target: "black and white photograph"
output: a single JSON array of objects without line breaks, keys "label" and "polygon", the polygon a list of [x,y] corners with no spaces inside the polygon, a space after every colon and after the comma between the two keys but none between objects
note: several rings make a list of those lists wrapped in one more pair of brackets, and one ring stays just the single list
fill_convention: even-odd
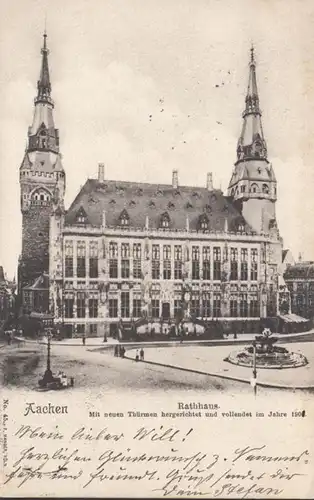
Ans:
[{"label": "black and white photograph", "polygon": [[238,1],[224,0],[77,0],[48,2],[14,0],[0,3],[0,162],[0,360],[2,443],[1,488],[6,496],[56,496],[123,498],[312,498],[313,490],[314,342],[314,4],[309,0]]}]

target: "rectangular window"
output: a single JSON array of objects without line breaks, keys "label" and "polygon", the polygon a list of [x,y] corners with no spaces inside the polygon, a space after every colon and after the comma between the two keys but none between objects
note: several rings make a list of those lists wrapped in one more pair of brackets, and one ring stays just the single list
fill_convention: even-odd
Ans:
[{"label": "rectangular window", "polygon": [[248,306],[247,295],[245,294],[240,294],[240,317],[248,317]]},{"label": "rectangular window", "polygon": [[153,244],[152,247],[152,279],[160,279],[160,249],[159,245],[155,244]]},{"label": "rectangular window", "polygon": [[134,243],[133,246],[133,258],[136,259],[141,259],[142,257],[141,247],[141,243]]},{"label": "rectangular window", "polygon": [[109,262],[109,277],[112,278],[118,278],[118,260],[116,259],[110,259]]},{"label": "rectangular window", "polygon": [[235,248],[231,248],[230,253],[231,262],[230,263],[230,280],[234,281],[237,280],[238,280],[238,250]]},{"label": "rectangular window", "polygon": [[169,245],[164,245],[163,248],[163,279],[170,280],[171,278],[171,246]]},{"label": "rectangular window", "polygon": [[236,297],[232,297],[230,300],[230,316],[233,317],[237,317],[238,315],[238,302]]},{"label": "rectangular window", "polygon": [[200,315],[200,304],[199,295],[197,294],[193,294],[192,297],[190,307],[190,312],[191,316],[199,317]]},{"label": "rectangular window", "polygon": [[129,318],[130,316],[130,303],[129,292],[121,292],[121,317],[124,318]]},{"label": "rectangular window", "polygon": [[73,318],[73,314],[74,298],[72,297],[66,297],[64,302],[65,306],[65,318]]},{"label": "rectangular window", "polygon": [[121,262],[121,278],[128,279],[130,275],[130,263],[129,259],[122,259]]},{"label": "rectangular window", "polygon": [[142,277],[142,264],[141,266],[142,250],[141,243],[134,243],[133,246],[133,277],[136,279],[141,279]]},{"label": "rectangular window", "polygon": [[214,294],[213,301],[213,317],[220,317],[221,315],[221,298],[220,294]]},{"label": "rectangular window", "polygon": [[110,242],[109,245],[109,258],[112,259],[118,259],[118,244],[115,242]]},{"label": "rectangular window", "polygon": [[85,324],[77,324],[76,326],[77,334],[85,334]]},{"label": "rectangular window", "polygon": [[178,279],[181,280],[182,278],[182,246],[180,245],[175,245],[174,248],[174,279]]},{"label": "rectangular window", "polygon": [[89,260],[89,272],[90,278],[98,278],[98,257],[90,257]]},{"label": "rectangular window", "polygon": [[130,245],[127,243],[122,243],[121,246],[121,258],[124,259],[129,259],[130,255]]},{"label": "rectangular window", "polygon": [[182,278],[182,261],[176,260],[174,262],[174,279],[179,280],[183,279]]},{"label": "rectangular window", "polygon": [[152,317],[155,318],[159,318],[160,316],[160,303],[159,299],[152,299],[151,305],[152,307]]},{"label": "rectangular window", "polygon": [[177,299],[175,299],[174,302],[174,318],[177,318],[181,316],[182,310],[182,304],[181,300]]},{"label": "rectangular window", "polygon": [[66,241],[65,244],[65,277],[73,277],[73,241]]},{"label": "rectangular window", "polygon": [[65,256],[65,276],[66,278],[71,277],[73,277],[73,257],[67,256]]},{"label": "rectangular window", "polygon": [[247,263],[248,257],[248,250],[246,249],[241,249],[241,275],[240,277],[241,281],[247,281],[248,279],[248,261]]},{"label": "rectangular window", "polygon": [[90,335],[97,335],[97,323],[93,323],[95,324],[91,324],[90,323],[89,328]]},{"label": "rectangular window", "polygon": [[213,280],[221,281],[221,251],[220,247],[214,247],[213,250],[213,267],[214,265],[213,274]]},{"label": "rectangular window", "polygon": [[114,279],[118,278],[118,244],[115,242],[110,241],[109,246],[109,277]]},{"label": "rectangular window", "polygon": [[154,260],[152,262],[152,279],[160,279],[160,261]]},{"label": "rectangular window", "polygon": [[251,281],[257,281],[258,277],[258,250],[256,249],[251,249]]},{"label": "rectangular window", "polygon": [[86,245],[84,241],[78,241],[77,244],[77,277],[80,278],[85,278],[86,276]]},{"label": "rectangular window", "polygon": [[208,293],[204,294],[203,293],[202,310],[202,315],[207,318],[211,316],[211,309],[210,298],[210,294]]},{"label": "rectangular window", "polygon": [[138,318],[141,317],[141,311],[142,313],[141,306],[141,300],[139,299],[133,299],[133,316],[134,318]]},{"label": "rectangular window", "polygon": [[256,299],[254,299],[250,301],[250,317],[259,317],[259,307],[258,300]]},{"label": "rectangular window", "polygon": [[141,279],[142,277],[142,271],[141,264],[141,260],[137,259],[135,260],[133,260],[133,277],[136,279]]},{"label": "rectangular window", "polygon": [[80,318],[85,318],[86,313],[85,308],[85,301],[86,303],[85,297],[85,293],[83,292],[78,292],[77,295],[77,317]]},{"label": "rectangular window", "polygon": [[206,246],[204,246],[203,249],[203,280],[209,280],[211,279],[210,272],[210,247]]},{"label": "rectangular window", "polygon": [[89,301],[89,317],[92,318],[97,318],[98,316],[98,299],[96,298],[90,298]]},{"label": "rectangular window", "polygon": [[96,241],[91,241],[89,245],[89,274],[90,278],[98,278],[98,242]]},{"label": "rectangular window", "polygon": [[118,316],[118,300],[116,299],[109,299],[109,317],[112,318],[117,318]]},{"label": "rectangular window", "polygon": [[200,265],[199,261],[200,257],[200,251],[199,247],[195,246],[192,246],[192,279],[195,280],[199,280],[200,278]]}]

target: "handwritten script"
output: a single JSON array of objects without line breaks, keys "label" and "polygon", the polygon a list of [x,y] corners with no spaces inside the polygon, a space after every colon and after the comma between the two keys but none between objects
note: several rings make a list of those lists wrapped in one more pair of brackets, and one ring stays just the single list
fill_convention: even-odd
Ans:
[{"label": "handwritten script", "polygon": [[26,483],[34,482],[34,486],[43,481],[77,483],[87,494],[102,485],[106,491],[105,485],[120,482],[141,485],[142,490],[161,497],[182,496],[198,496],[243,498],[255,496],[274,498],[282,496],[289,491],[291,483],[296,488],[310,472],[311,468],[309,451],[305,448],[297,450],[293,453],[277,455],[268,445],[262,444],[255,445],[244,443],[240,448],[232,449],[223,455],[211,447],[210,441],[204,441],[200,450],[197,446],[197,430],[192,428],[186,431],[174,426],[140,427],[117,433],[106,427],[98,429],[80,427],[69,433],[58,426],[49,428],[21,425],[16,431],[14,436],[18,452],[18,458],[5,468],[5,482],[21,490]]}]

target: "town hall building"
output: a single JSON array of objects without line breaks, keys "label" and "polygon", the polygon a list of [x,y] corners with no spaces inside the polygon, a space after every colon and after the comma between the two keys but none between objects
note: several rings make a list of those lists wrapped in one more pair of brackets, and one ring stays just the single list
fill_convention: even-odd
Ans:
[{"label": "town hall building", "polygon": [[42,60],[33,120],[28,132],[28,143],[20,169],[21,207],[23,221],[22,250],[19,266],[19,283],[24,305],[30,304],[36,294],[36,282],[46,283],[46,311],[54,316],[55,324],[63,327],[69,336],[100,336],[111,333],[119,323],[168,322],[218,321],[222,322],[259,321],[265,318],[276,318],[280,313],[280,291],[287,292],[280,272],[283,246],[276,219],[277,184],[263,132],[256,74],[256,62],[252,48],[249,65],[249,80],[242,118],[242,128],[236,149],[236,158],[226,196],[213,186],[212,174],[204,172],[204,187],[180,185],[179,171],[169,172],[169,184],[149,183],[111,180],[103,164],[99,164],[97,178],[87,180],[67,210],[64,206],[65,173],[60,154],[59,133],[54,123],[48,60],[47,37],[45,33],[42,51]]}]

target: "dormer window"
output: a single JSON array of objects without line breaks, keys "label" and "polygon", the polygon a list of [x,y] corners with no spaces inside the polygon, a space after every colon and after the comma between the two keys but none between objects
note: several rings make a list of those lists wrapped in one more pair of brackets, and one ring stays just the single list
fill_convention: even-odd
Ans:
[{"label": "dormer window", "polygon": [[80,224],[86,224],[87,222],[87,216],[85,211],[82,206],[78,211],[76,215],[76,222]]},{"label": "dormer window", "polygon": [[168,204],[168,208],[170,209],[174,209],[175,207],[174,203],[173,202],[169,202]]},{"label": "dormer window", "polygon": [[265,194],[269,194],[269,188],[267,184],[263,184],[262,187],[262,192]]},{"label": "dormer window", "polygon": [[120,215],[119,220],[119,224],[124,227],[130,226],[129,225],[129,216],[126,210],[123,210]]},{"label": "dormer window", "polygon": [[188,201],[186,204],[186,208],[189,209],[189,208],[193,208],[193,207],[192,203]]},{"label": "dormer window", "polygon": [[158,196],[163,196],[163,191],[161,189],[157,189],[156,194]]},{"label": "dormer window", "polygon": [[162,215],[160,221],[160,227],[163,228],[169,228],[170,224],[170,218],[168,213],[166,212],[163,214]]},{"label": "dormer window", "polygon": [[207,218],[206,214],[202,214],[199,218],[199,228],[204,231],[208,230],[209,226],[208,216]]},{"label": "dormer window", "polygon": [[156,206],[154,202],[154,201],[151,200],[149,203],[149,207],[151,208],[155,208]]},{"label": "dormer window", "polygon": [[245,231],[245,227],[243,223],[239,223],[238,228],[238,232],[243,233]]}]

